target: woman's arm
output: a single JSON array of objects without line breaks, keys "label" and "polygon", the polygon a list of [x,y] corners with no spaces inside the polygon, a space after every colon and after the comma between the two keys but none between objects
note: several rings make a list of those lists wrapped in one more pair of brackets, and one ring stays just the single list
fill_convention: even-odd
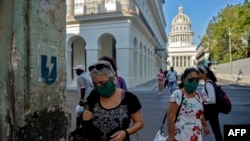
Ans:
[{"label": "woman's arm", "polygon": [[201,117],[201,122],[204,129],[204,133],[205,135],[209,135],[210,133],[207,123],[204,117],[204,114],[202,114]]},{"label": "woman's arm", "polygon": [[168,106],[167,117],[167,124],[169,139],[171,141],[175,141],[175,124],[174,122],[177,111],[179,107],[179,105],[175,102],[169,102]]},{"label": "woman's arm", "polygon": [[143,118],[140,110],[138,110],[138,111],[132,114],[131,113],[131,118],[133,122],[132,126],[126,129],[129,135],[134,133],[138,131],[142,128],[143,128],[144,124]]}]

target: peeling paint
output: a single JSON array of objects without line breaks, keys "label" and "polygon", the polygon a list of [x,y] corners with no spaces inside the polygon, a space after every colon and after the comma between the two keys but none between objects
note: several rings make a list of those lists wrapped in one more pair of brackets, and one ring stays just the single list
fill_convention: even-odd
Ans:
[{"label": "peeling paint", "polygon": [[49,16],[49,18],[52,24],[54,24],[55,20],[56,9],[55,6],[49,3],[48,0],[41,0],[39,4],[40,4],[40,8],[38,14],[38,18],[39,16],[40,20],[45,21],[45,19],[48,19],[45,17]]},{"label": "peeling paint", "polygon": [[16,35],[14,32],[12,35],[12,45],[11,54],[11,58],[12,68],[14,72],[16,72],[18,65],[18,61],[21,60],[20,54],[17,49],[16,46]]},{"label": "peeling paint", "polygon": [[50,20],[52,23],[53,25],[55,22],[55,14],[54,16],[55,11],[53,10],[49,10],[49,16],[50,14],[49,18],[50,16]]}]

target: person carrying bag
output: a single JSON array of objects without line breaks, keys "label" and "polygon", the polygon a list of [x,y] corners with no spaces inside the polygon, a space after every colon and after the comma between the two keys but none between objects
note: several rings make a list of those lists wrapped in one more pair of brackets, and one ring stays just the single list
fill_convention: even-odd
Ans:
[{"label": "person carrying bag", "polygon": [[[168,136],[164,134],[163,130],[163,126],[164,126],[167,115],[167,111],[166,111],[162,124],[160,128],[156,134],[156,136],[155,136],[153,141],[167,141],[168,140]],[[176,114],[174,123],[175,123],[179,114],[180,109],[182,105],[183,99],[183,94],[182,97],[181,103]]]},{"label": "person carrying bag", "polygon": [[[193,68],[187,68],[184,72],[181,78],[181,84],[179,85],[180,89],[176,90],[171,94],[168,105],[168,112],[167,121],[168,133],[169,137],[168,140],[171,141],[194,141],[192,140],[198,141],[202,141],[202,131],[204,131],[204,134],[207,135],[209,134],[209,129],[205,120],[203,113],[203,109],[202,98],[200,94],[196,90],[199,84],[199,73],[197,69]],[[176,113],[179,113],[177,117]],[[177,118],[176,120],[174,119]]]}]

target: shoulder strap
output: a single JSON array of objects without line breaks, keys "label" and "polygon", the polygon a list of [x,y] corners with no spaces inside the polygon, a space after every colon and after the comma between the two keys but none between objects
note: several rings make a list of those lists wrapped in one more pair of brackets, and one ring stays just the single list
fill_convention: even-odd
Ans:
[{"label": "shoulder strap", "polygon": [[184,97],[184,94],[182,92],[182,97],[181,102],[176,114],[174,122],[175,123],[179,114],[183,101]]},{"label": "shoulder strap", "polygon": [[[183,92],[182,95],[181,102],[176,114],[174,122],[175,123],[179,114],[183,101],[184,97],[184,96]],[[163,121],[161,127],[161,131],[163,127],[163,126],[165,123],[166,118],[167,114],[167,110],[166,113],[165,113]]]},{"label": "shoulder strap", "polygon": [[203,87],[205,87],[205,91],[208,96],[208,94],[206,86],[207,83],[211,83],[216,91],[215,85],[217,85],[212,81],[209,80],[205,82],[205,86]]}]

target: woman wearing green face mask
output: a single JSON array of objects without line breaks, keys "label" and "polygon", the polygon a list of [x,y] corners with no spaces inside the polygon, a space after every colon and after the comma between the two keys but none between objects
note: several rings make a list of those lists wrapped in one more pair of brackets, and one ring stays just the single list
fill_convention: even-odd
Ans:
[{"label": "woman wearing green face mask", "polygon": [[[202,97],[201,96],[196,90],[198,86],[199,82],[199,75],[198,71],[194,68],[187,68],[184,72],[181,78],[181,84],[179,85],[180,89],[174,91],[170,97],[168,105],[167,124],[168,131],[169,135],[169,140],[172,141],[177,141],[175,140],[182,141],[202,141],[202,130],[204,129],[205,136],[209,134],[209,129],[206,122],[204,118],[203,111]],[[177,113],[179,108],[180,108],[178,115]],[[175,118],[177,118],[176,122],[175,123]]]},{"label": "woman wearing green face mask", "polygon": [[[135,95],[120,88],[116,86],[114,82],[115,78],[115,73],[113,69],[111,64],[107,61],[99,61],[89,67],[90,76],[91,76],[94,87],[94,89],[87,98],[87,106],[83,113],[83,120],[91,122],[92,128],[88,128],[89,132],[89,141],[129,141],[129,135],[135,133],[140,130],[143,126],[143,120],[142,115],[140,109],[141,109],[141,105],[138,99]],[[131,118],[133,123],[130,124]]]}]

